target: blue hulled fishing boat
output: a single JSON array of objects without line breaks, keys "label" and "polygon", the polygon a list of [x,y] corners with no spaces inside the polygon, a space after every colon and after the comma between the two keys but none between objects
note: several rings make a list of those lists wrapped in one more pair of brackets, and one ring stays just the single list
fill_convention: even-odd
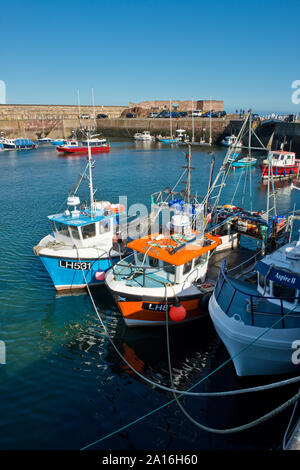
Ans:
[{"label": "blue hulled fishing boat", "polygon": [[231,166],[233,167],[231,168],[242,168],[246,167],[253,166],[256,164],[257,160],[256,158],[250,157],[246,157],[239,160],[233,162]]},{"label": "blue hulled fishing boat", "polygon": [[[121,243],[117,243],[120,213],[126,208],[118,204],[112,204],[108,201],[94,201],[94,194],[92,174],[94,163],[91,158],[91,149],[88,145],[88,161],[84,172],[67,199],[67,207],[65,212],[47,216],[52,226],[52,233],[43,238],[34,249],[35,254],[39,256],[50,276],[54,285],[57,290],[65,290],[79,288],[84,288],[86,284],[93,285],[103,284],[105,277],[105,272],[111,267],[112,263],[120,260],[121,250]],[[81,203],[76,193],[83,179],[88,179],[90,192],[90,202]]]}]

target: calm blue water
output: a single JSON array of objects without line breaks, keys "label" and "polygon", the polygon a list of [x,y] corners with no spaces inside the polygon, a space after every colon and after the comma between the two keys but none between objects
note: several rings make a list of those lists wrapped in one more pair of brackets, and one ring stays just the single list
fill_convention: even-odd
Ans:
[{"label": "calm blue water", "polygon": [[[167,402],[172,396],[153,389],[138,379],[122,363],[104,336],[87,295],[58,296],[39,259],[34,255],[32,247],[51,230],[46,216],[59,211],[85,165],[85,157],[59,157],[53,147],[41,147],[37,150],[0,153],[0,196],[2,211],[0,238],[1,255],[0,274],[0,339],[6,342],[7,364],[0,366],[0,449],[78,449],[108,434]],[[290,412],[267,424],[246,433],[224,437],[200,431],[188,422],[176,405],[172,405],[128,429],[95,445],[95,449],[175,449],[274,448],[280,444]],[[118,202],[118,195],[128,195],[129,204],[136,202],[149,203],[150,193],[175,184],[185,162],[181,149],[153,146],[148,149],[131,142],[112,142],[111,154],[95,156],[94,182],[98,190],[96,198]],[[164,329],[146,330],[127,330],[105,287],[94,292],[110,332],[120,350],[141,373],[164,384],[169,385]],[[228,357],[208,319],[171,329],[171,343],[175,382],[178,387],[186,388],[202,378]],[[192,415],[203,423],[221,428],[233,426],[250,421],[273,408],[293,394],[295,388],[290,390],[240,398],[206,399],[186,399],[185,404]],[[206,193],[211,156],[205,151],[194,150],[193,157],[192,192],[202,195]],[[228,365],[204,383],[203,389],[208,391],[229,389],[250,383],[236,379],[232,366]],[[246,196],[243,201],[244,180],[240,170],[232,173],[224,192],[224,202],[230,202],[236,186],[240,180],[234,204],[250,209],[250,188],[246,187]],[[251,169],[253,187],[253,210],[265,209],[265,187],[260,184],[259,169]],[[286,185],[279,189],[279,209],[283,212],[291,209],[300,196]],[[226,151],[222,149],[216,149],[216,162],[219,167]],[[88,198],[88,189],[84,182],[79,194],[83,200]]]}]

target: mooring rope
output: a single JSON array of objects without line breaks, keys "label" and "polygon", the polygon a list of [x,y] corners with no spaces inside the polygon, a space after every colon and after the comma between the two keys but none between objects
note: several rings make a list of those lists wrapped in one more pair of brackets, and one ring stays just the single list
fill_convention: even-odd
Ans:
[{"label": "mooring rope", "polygon": [[[186,391],[181,391],[171,388],[163,386],[152,381],[138,372],[126,359],[120,352],[114,343],[102,319],[96,306],[88,285],[83,269],[81,269],[92,304],[96,314],[102,326],[105,335],[109,340],[112,346],[119,356],[133,372],[143,380],[158,388],[171,392],[174,394],[179,393],[178,399],[179,398],[185,395],[200,396],[207,396],[205,397],[232,395],[243,393],[246,393],[278,387],[300,381],[300,377],[297,377],[283,381],[249,389],[242,389],[234,391],[209,393],[201,392],[189,392],[194,388],[222,368],[245,350],[247,349],[271,329],[279,322],[291,312],[289,312],[275,322],[264,332],[256,338],[235,355],[226,360],[219,366],[198,382],[193,385]],[[82,451],[122,431],[177,401],[175,398],[166,403],[122,427],[95,441],[81,448]],[[255,421],[256,425],[274,416],[292,404],[299,399],[300,391],[298,394],[283,404],[278,408],[272,411]],[[253,422],[246,425],[247,426],[254,426]],[[236,429],[232,432],[237,432],[237,428],[231,428]]]},{"label": "mooring rope", "polygon": [[[246,424],[235,427],[224,429],[219,429],[206,426],[201,423],[193,418],[186,410],[180,402],[179,399],[182,395],[178,396],[173,392],[174,398],[178,406],[186,417],[196,426],[201,429],[211,433],[220,434],[230,434],[238,432],[241,432],[256,426],[272,418],[283,411],[294,403],[296,402],[296,406],[298,402],[300,395],[300,388],[298,393],[278,407],[257,419]],[[171,387],[174,389],[170,349],[169,334],[169,329],[168,312],[167,305],[168,307],[167,289],[165,290],[166,304],[166,340],[167,344],[168,364],[170,379]]]}]

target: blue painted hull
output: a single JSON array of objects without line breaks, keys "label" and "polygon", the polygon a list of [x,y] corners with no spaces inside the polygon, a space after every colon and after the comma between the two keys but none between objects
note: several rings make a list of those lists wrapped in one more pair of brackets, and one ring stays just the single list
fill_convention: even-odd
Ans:
[{"label": "blue painted hull", "polygon": [[240,168],[244,167],[255,166],[256,162],[257,161],[249,162],[243,162],[242,160],[234,163],[232,163],[232,167]]},{"label": "blue painted hull", "polygon": [[[80,259],[81,263],[90,263],[90,269],[81,269],[79,266],[79,260],[75,259],[47,257],[47,256],[40,255],[41,260],[49,274],[56,289],[59,290],[65,290],[83,288],[86,286],[86,282],[90,285],[99,285],[104,284],[104,280],[99,282],[95,277],[96,272],[102,271],[106,271],[111,268],[111,262],[109,258],[103,259]],[[112,258],[113,262],[117,262],[121,259],[117,256]],[[72,266],[72,268],[59,266],[61,261],[63,265]]]},{"label": "blue painted hull", "polygon": [[164,138],[160,139],[159,138],[159,142],[164,143],[169,143],[167,144],[174,143],[178,143],[178,140],[176,139],[167,139],[169,138],[163,139]]}]

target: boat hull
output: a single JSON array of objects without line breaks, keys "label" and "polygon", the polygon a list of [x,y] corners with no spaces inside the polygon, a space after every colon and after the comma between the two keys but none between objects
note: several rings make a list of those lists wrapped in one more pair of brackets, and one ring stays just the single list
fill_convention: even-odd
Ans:
[{"label": "boat hull", "polygon": [[[281,166],[272,166],[272,169],[273,177],[285,177],[291,175],[297,175],[300,169],[300,165],[297,163],[298,164],[284,166],[280,167]],[[260,166],[263,178],[268,178],[268,174],[269,170],[268,164],[261,164]]]},{"label": "boat hull", "polygon": [[177,143],[179,142],[178,139],[173,139],[165,138],[167,139],[162,138],[157,140],[160,141],[158,142],[169,144],[173,143]]},{"label": "boat hull", "polygon": [[[209,300],[209,313],[218,334],[223,342],[231,357],[237,374],[239,376],[273,375],[299,372],[299,365],[295,364],[292,359],[294,351],[293,344],[296,340],[300,338],[300,328],[279,329],[277,328],[269,331],[265,328],[247,325],[237,316],[230,317],[224,313],[217,302],[214,293]],[[265,332],[265,335],[261,337],[250,346],[248,345]]]},{"label": "boat hull", "polygon": [[[64,290],[81,289],[86,287],[86,283],[89,285],[99,285],[104,284],[104,280],[98,281],[95,276],[97,272],[105,271],[105,272],[111,268],[111,262],[109,258],[88,258],[80,257],[80,260],[76,258],[46,256],[42,254],[38,254],[55,287],[59,291]],[[113,262],[118,262],[121,258],[118,256],[112,258]]]},{"label": "boat hull", "polygon": [[255,159],[251,160],[253,161],[245,161],[241,160],[237,162],[232,163],[232,168],[242,168],[246,167],[255,166],[257,160]]},{"label": "boat hull", "polygon": [[[58,146],[56,150],[60,153],[69,154],[88,154],[88,147],[79,147],[67,148],[62,146]],[[106,145],[104,146],[94,147],[90,147],[91,151],[92,154],[99,153],[109,153],[110,151],[110,146]]]},{"label": "boat hull", "polygon": [[[153,297],[153,298],[142,297],[134,295],[130,296],[127,294],[114,292],[110,291],[123,317],[125,323],[127,327],[152,326],[161,326],[166,325],[166,310],[176,303],[175,297],[171,298],[168,298],[168,308],[164,298]],[[168,323],[171,325],[180,324],[201,318],[206,317],[208,313],[204,305],[201,308],[203,294],[192,296],[183,297],[179,295],[177,297],[180,303],[186,310],[186,317],[183,321],[175,322],[168,317]]]}]

